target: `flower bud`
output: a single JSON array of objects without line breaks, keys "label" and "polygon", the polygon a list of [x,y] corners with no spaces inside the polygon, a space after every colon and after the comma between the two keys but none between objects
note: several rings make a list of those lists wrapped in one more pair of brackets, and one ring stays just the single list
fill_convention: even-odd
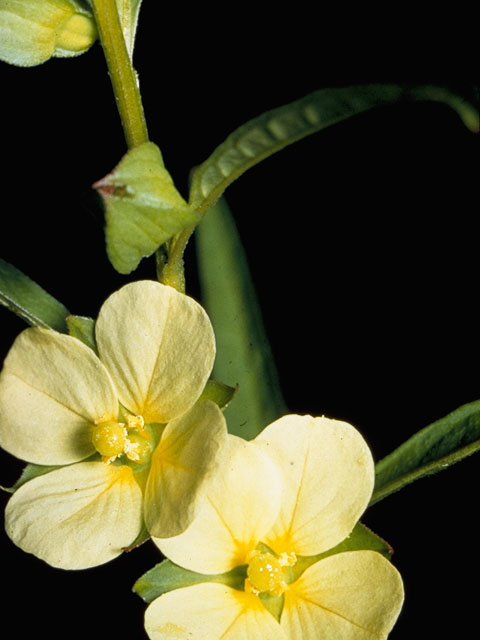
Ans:
[{"label": "flower bud", "polygon": [[2,0],[0,7],[0,59],[19,66],[34,66],[44,62],[53,56],[62,57],[69,57],[81,54],[91,46],[97,37],[95,24],[91,14],[78,0]]}]

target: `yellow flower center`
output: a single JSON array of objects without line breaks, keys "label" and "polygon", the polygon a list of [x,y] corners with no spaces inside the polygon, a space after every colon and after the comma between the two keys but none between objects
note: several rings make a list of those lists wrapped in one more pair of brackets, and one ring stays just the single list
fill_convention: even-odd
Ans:
[{"label": "yellow flower center", "polygon": [[149,430],[145,427],[143,418],[140,416],[128,415],[125,423],[108,420],[100,419],[96,421],[93,427],[91,436],[94,447],[101,455],[104,462],[110,463],[120,456],[125,455],[129,460],[141,464],[147,462],[150,457],[153,447],[153,439]]},{"label": "yellow flower center", "polygon": [[257,594],[267,592],[271,594],[278,595],[283,594],[287,587],[287,574],[288,568],[294,565],[296,561],[296,557],[294,553],[283,553],[276,557],[270,553],[254,550],[249,553],[247,557],[248,563],[247,574],[247,578],[245,582],[245,590],[252,593]]}]

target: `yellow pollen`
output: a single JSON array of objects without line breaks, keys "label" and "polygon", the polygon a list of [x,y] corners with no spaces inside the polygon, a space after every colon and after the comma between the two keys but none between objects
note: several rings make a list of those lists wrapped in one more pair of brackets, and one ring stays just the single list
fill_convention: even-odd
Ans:
[{"label": "yellow pollen", "polygon": [[147,462],[151,455],[154,444],[152,435],[148,429],[144,427],[144,421],[142,416],[128,415],[126,418],[127,424],[122,423],[101,418],[94,423],[91,436],[93,445],[101,455],[104,462],[110,463],[120,456],[125,455],[128,460],[141,464]]},{"label": "yellow pollen", "polygon": [[248,554],[247,559],[249,563],[247,571],[247,578],[245,586],[246,591],[256,594],[266,592],[276,595],[281,595],[287,589],[287,569],[295,563],[296,559],[295,554],[282,553],[280,556],[276,556],[256,550]]},{"label": "yellow pollen", "polygon": [[109,461],[124,453],[127,440],[127,431],[123,424],[114,421],[96,422],[92,432],[92,440],[93,444],[97,450],[103,457]]}]

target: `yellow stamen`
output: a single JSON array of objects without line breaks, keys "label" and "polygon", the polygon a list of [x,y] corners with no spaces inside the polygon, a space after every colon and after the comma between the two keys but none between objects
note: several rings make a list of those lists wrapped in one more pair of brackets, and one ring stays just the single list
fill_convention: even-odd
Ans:
[{"label": "yellow stamen", "polygon": [[245,582],[245,591],[256,594],[267,592],[274,595],[279,595],[283,594],[287,587],[287,568],[296,563],[296,557],[294,553],[283,553],[279,556],[257,550],[252,550],[247,557],[248,564],[247,575],[248,577]]},{"label": "yellow stamen", "polygon": [[110,462],[120,455],[125,452],[125,446],[127,439],[127,432],[125,426],[120,423],[114,421],[96,422],[92,432],[92,440],[93,444],[97,450],[107,462]]}]

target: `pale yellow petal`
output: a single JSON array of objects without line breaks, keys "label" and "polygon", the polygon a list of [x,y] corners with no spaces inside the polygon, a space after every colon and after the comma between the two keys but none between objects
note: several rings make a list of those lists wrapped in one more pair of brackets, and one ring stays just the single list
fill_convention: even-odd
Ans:
[{"label": "pale yellow petal", "polygon": [[33,554],[53,566],[65,569],[82,569],[102,564],[120,555],[123,548],[132,543],[140,531],[142,522],[142,493],[133,476],[132,470],[127,466],[108,465],[101,462],[84,462],[62,468],[31,480],[14,493],[7,505],[5,517],[6,531],[15,544],[25,551]]},{"label": "pale yellow petal", "polygon": [[213,332],[210,321],[202,307],[191,298],[178,292],[172,288],[153,281],[142,281],[126,285],[107,299],[100,312],[96,327],[97,342],[101,358],[110,372],[118,389],[120,400],[133,413],[143,416],[146,423],[165,423],[185,412],[195,403],[203,389],[213,366],[215,347]]},{"label": "pale yellow petal", "polygon": [[200,401],[183,416],[168,423],[153,455],[145,492],[145,522],[150,533],[158,537],[165,537],[177,535],[185,530],[193,519],[218,468],[218,463],[227,439],[226,423],[222,413],[216,404],[209,401]]},{"label": "pale yellow petal", "polygon": [[265,609],[256,596],[232,589],[221,584],[204,583],[166,593],[152,602],[145,612],[145,628],[151,640],[288,640],[275,618]]},{"label": "pale yellow petal", "polygon": [[177,564],[198,572],[207,574],[222,573],[235,567],[246,563],[246,556],[266,535],[278,515],[282,490],[281,477],[276,467],[258,446],[230,434],[223,455],[223,462],[215,481],[209,490],[207,501],[188,529],[181,535],[171,538],[154,540],[164,554]]},{"label": "pale yellow petal", "polygon": [[0,378],[0,446],[19,458],[35,463],[49,465],[66,464],[84,459],[94,452],[90,437],[90,427],[95,420],[103,417],[114,419],[118,412],[118,400],[109,374],[93,351],[77,339],[51,330],[31,328],[24,331],[18,336],[8,354]]},{"label": "pale yellow petal", "polygon": [[266,542],[278,552],[293,551],[299,555],[315,555],[331,548],[345,539],[351,531],[368,504],[374,485],[374,466],[371,454],[366,443],[358,431],[348,424],[340,421],[308,416],[288,415],[268,426],[255,440],[265,449],[282,470],[285,478],[285,491],[282,501],[281,513]]},{"label": "pale yellow petal", "polygon": [[311,566],[286,592],[284,608],[280,624],[289,638],[307,638],[311,640],[384,640],[394,625],[401,609],[404,597],[403,586],[400,575],[393,565],[378,553],[371,551],[352,551],[331,556]]}]

